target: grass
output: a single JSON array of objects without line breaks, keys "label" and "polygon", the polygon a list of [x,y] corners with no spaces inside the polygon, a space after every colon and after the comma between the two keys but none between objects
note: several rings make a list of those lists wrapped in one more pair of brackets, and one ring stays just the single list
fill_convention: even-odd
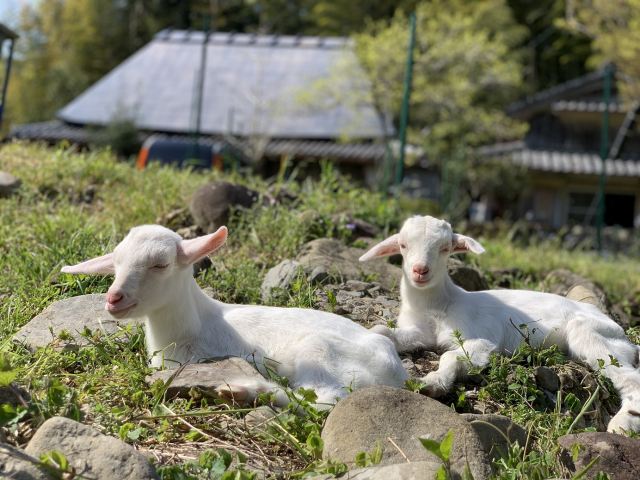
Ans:
[{"label": "grass", "polygon": [[[107,290],[109,278],[60,275],[60,266],[105,253],[115,246],[133,224],[151,223],[186,204],[197,187],[217,178],[241,183],[266,194],[286,190],[294,198],[274,206],[260,206],[231,216],[229,240],[222,252],[213,259],[213,267],[198,274],[199,284],[213,287],[221,301],[260,304],[260,285],[267,270],[285,258],[293,258],[303,244],[315,238],[330,236],[354,242],[342,219],[352,216],[366,220],[380,228],[381,236],[394,232],[408,213],[402,206],[407,204],[352,185],[326,164],[319,179],[298,181],[279,177],[268,181],[238,172],[221,174],[214,172],[198,173],[155,167],[140,173],[105,150],[79,152],[64,144],[53,149],[40,145],[13,143],[0,148],[0,169],[9,171],[24,181],[19,195],[0,201],[0,386],[14,379],[32,395],[21,407],[0,409],[0,422],[10,441],[22,446],[45,419],[56,414],[70,416],[130,443],[154,458],[163,479],[211,478],[252,478],[256,472],[267,472],[273,477],[300,478],[315,472],[341,473],[345,465],[322,462],[320,433],[326,413],[311,408],[312,393],[303,391],[303,406],[305,417],[285,411],[270,426],[256,430],[245,425],[246,411],[218,405],[195,394],[190,400],[166,401],[162,385],[147,386],[143,379],[150,371],[146,363],[142,330],[134,327],[107,336],[98,332],[85,332],[90,344],[78,350],[41,349],[33,355],[12,344],[11,336],[54,300]],[[497,478],[545,478],[564,475],[555,443],[557,437],[566,432],[594,390],[567,391],[558,405],[548,401],[532,380],[536,365],[563,366],[556,352],[534,352],[525,348],[511,358],[495,357],[482,373],[486,384],[474,388],[474,394],[531,430],[532,450],[528,452],[516,446],[497,465]],[[482,239],[488,253],[470,260],[483,269],[517,268],[522,271],[515,285],[539,289],[548,270],[563,267],[601,283],[612,299],[620,302],[640,286],[638,259],[626,258],[605,259],[586,253],[568,253],[547,243],[523,249],[500,238]],[[301,279],[289,295],[275,300],[279,305],[314,307],[316,288]],[[463,390],[451,401],[462,412],[470,406]],[[640,328],[629,332],[637,342],[640,338]],[[61,469],[65,462],[58,458],[54,463]]]}]

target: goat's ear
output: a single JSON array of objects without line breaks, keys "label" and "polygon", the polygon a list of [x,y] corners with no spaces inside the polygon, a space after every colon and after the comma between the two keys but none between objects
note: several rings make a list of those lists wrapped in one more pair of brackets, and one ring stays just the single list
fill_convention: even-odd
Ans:
[{"label": "goat's ear", "polygon": [[192,264],[212,253],[222,246],[227,239],[228,231],[226,227],[222,225],[216,232],[189,240],[182,240],[179,245],[178,254],[178,261],[183,264],[187,265]]},{"label": "goat's ear", "polygon": [[115,270],[113,260],[113,252],[105,255],[88,260],[72,266],[65,266],[60,270],[64,273],[75,274],[97,274],[99,275],[114,274]]},{"label": "goat's ear", "polygon": [[399,234],[394,234],[381,242],[377,244],[358,259],[362,262],[375,258],[388,256],[400,253]]},{"label": "goat's ear", "polygon": [[485,250],[479,242],[474,239],[470,237],[459,234],[454,233],[452,241],[453,248],[451,253],[472,252],[477,254],[481,254],[485,252]]}]

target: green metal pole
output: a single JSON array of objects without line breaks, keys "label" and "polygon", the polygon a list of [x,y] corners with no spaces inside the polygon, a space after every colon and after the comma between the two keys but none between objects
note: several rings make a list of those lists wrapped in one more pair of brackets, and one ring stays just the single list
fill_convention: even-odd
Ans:
[{"label": "green metal pole", "polygon": [[613,69],[612,65],[606,65],[604,72],[603,101],[605,107],[603,112],[601,128],[601,141],[600,148],[601,168],[597,198],[596,233],[596,242],[598,251],[601,252],[603,247],[602,240],[602,230],[604,225],[605,203],[606,167],[606,162],[609,151],[609,108],[611,93],[611,88]]},{"label": "green metal pole", "polygon": [[396,169],[396,185],[399,185],[402,181],[404,174],[405,148],[406,144],[406,134],[409,112],[409,103],[411,91],[413,68],[413,51],[415,46],[416,16],[414,11],[410,16],[410,35],[408,48],[404,82],[404,89],[400,119],[399,138],[400,136],[400,150],[398,163]]}]

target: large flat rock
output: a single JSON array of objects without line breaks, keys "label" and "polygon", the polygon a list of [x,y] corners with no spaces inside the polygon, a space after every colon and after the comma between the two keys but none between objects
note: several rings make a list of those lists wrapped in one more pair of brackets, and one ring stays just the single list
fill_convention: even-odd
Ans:
[{"label": "large flat rock", "polygon": [[440,442],[450,429],[454,431],[454,442],[450,458],[452,470],[461,476],[467,464],[476,480],[487,479],[491,473],[491,463],[476,432],[467,421],[448,407],[433,399],[406,390],[383,386],[376,386],[357,390],[339,402],[329,415],[322,433],[324,444],[323,458],[341,461],[353,466],[356,454],[363,451],[370,452],[379,444],[384,448],[381,466],[411,462],[432,462],[438,459],[422,446],[418,438],[427,437]]},{"label": "large flat rock", "polygon": [[158,478],[155,470],[148,459],[129,445],[118,439],[102,434],[91,427],[64,417],[53,417],[42,424],[28,444],[25,452],[33,457],[38,458],[43,454],[56,450],[65,455],[69,463],[82,478],[129,480],[149,480]]},{"label": "large flat rock", "polygon": [[0,442],[0,478],[4,479],[19,480],[52,480],[53,478],[44,469],[39,466],[39,460],[29,455],[23,451],[8,444]]},{"label": "large flat rock", "polygon": [[[640,476],[640,439],[632,438],[617,434],[602,432],[584,432],[584,433],[565,435],[559,438],[558,442],[565,451],[562,458],[570,470],[578,472],[588,465],[593,459],[598,458],[597,463],[590,469],[585,478],[595,478],[598,472],[607,473],[612,480],[637,480]],[[577,460],[572,458],[573,449],[576,444],[578,451]]]},{"label": "large flat rock", "polygon": [[189,398],[192,390],[194,389],[204,396],[212,398],[217,397],[215,390],[219,387],[232,383],[234,379],[242,378],[264,380],[259,372],[249,363],[242,358],[231,357],[226,359],[208,363],[188,364],[182,367],[157,371],[147,377],[146,382],[151,385],[158,380],[170,383],[166,391],[166,397],[171,398],[180,397]]},{"label": "large flat rock", "polygon": [[321,238],[305,244],[296,260],[309,273],[312,280],[319,277],[326,277],[343,282],[349,280],[374,280],[382,285],[386,289],[392,289],[398,285],[402,276],[401,269],[383,260],[367,262],[360,262],[359,258],[366,252],[362,249],[346,246],[341,242],[335,239]]},{"label": "large flat rock", "polygon": [[[125,326],[134,320],[116,320],[104,310],[105,298],[104,294],[89,294],[70,298],[57,301],[50,305],[42,312],[21,328],[14,336],[14,340],[24,344],[31,350],[48,345],[56,338],[56,347],[77,347],[87,345],[88,341],[79,334],[87,327],[92,331],[100,330],[108,334],[117,331],[119,326]],[[57,338],[63,331],[69,333],[71,338],[63,340]]]}]

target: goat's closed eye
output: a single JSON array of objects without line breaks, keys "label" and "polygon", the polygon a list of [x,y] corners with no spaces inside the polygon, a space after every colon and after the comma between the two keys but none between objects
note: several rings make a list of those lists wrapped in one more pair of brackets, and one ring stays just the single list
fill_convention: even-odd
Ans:
[{"label": "goat's closed eye", "polygon": [[169,264],[156,264],[151,267],[151,269],[156,270],[161,270],[167,268]]}]

